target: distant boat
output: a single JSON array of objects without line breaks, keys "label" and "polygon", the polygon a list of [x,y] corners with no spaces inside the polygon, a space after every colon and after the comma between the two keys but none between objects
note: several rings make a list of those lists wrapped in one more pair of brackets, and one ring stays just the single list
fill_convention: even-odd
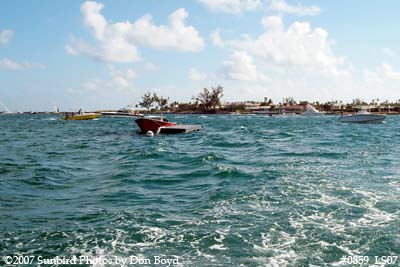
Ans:
[{"label": "distant boat", "polygon": [[307,107],[306,111],[301,114],[303,116],[322,116],[325,114],[319,111],[311,105],[307,105]]},{"label": "distant boat", "polygon": [[277,115],[278,113],[273,111],[267,110],[257,110],[252,112],[254,113],[252,114],[261,115],[267,115],[271,116],[273,115]]},{"label": "distant boat", "polygon": [[3,108],[5,110],[1,111],[0,110],[0,114],[12,114],[12,113],[1,101],[0,104]]},{"label": "distant boat", "polygon": [[79,114],[70,113],[66,113],[66,114],[63,118],[63,120],[90,120],[99,118],[101,115],[102,114],[92,113],[85,113],[81,108],[78,113]]},{"label": "distant boat", "polygon": [[143,116],[143,114],[137,113],[131,110],[123,109],[116,111],[111,111],[101,112],[101,115],[105,116],[116,117],[132,117]]},{"label": "distant boat", "polygon": [[55,114],[59,114],[60,113],[59,108],[55,105],[54,104],[53,112],[51,113]]},{"label": "distant boat", "polygon": [[366,108],[361,108],[356,114],[352,115],[347,115],[343,116],[338,119],[339,122],[352,123],[381,123],[385,120],[386,116],[387,115],[373,114],[369,113]]}]

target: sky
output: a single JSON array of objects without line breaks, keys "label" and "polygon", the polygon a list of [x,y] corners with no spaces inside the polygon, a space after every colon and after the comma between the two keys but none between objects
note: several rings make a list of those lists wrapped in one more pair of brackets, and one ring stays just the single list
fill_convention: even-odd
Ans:
[{"label": "sky", "polygon": [[74,110],[117,109],[138,102],[144,93],[150,91],[174,100],[189,102],[202,88],[222,85],[224,89],[224,101],[262,100],[267,97],[279,103],[285,97],[293,97],[297,100],[314,101],[342,100],[349,103],[354,97],[369,101],[373,99],[396,101],[400,98],[400,35],[398,26],[400,22],[400,1],[394,0],[381,1],[253,0],[143,0],[62,1],[42,0],[35,1],[2,0],[0,6],[0,111],[4,105],[13,111],[36,111],[53,110],[54,105],[65,111]]}]

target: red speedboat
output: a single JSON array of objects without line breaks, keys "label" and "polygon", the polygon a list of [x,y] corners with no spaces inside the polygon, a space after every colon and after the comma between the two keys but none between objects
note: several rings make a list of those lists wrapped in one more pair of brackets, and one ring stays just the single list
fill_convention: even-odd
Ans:
[{"label": "red speedboat", "polygon": [[155,133],[161,128],[159,127],[165,127],[176,126],[177,124],[173,122],[170,122],[164,118],[160,117],[144,117],[135,120],[142,133],[147,133],[145,132],[151,131]]}]

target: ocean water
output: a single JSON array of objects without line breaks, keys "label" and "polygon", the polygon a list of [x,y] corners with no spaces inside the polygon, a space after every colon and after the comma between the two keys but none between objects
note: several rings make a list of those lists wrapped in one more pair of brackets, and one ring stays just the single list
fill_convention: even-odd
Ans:
[{"label": "ocean water", "polygon": [[[384,124],[371,125],[341,124],[334,115],[319,118],[213,115],[170,115],[168,119],[181,123],[202,124],[203,128],[199,133],[148,137],[138,134],[134,119],[119,119],[103,118],[93,121],[62,121],[55,115],[2,115],[0,119],[0,254],[0,265],[4,267],[4,256],[29,255],[45,258],[83,256],[93,259],[134,256],[138,259],[152,259],[151,263],[133,265],[90,261],[86,266],[165,266],[156,264],[154,256],[169,259],[178,259],[178,266],[351,266],[340,261],[344,256],[369,256],[369,266],[385,266],[372,260],[376,256],[400,256],[400,116],[389,116]],[[399,258],[394,266],[399,266]]]}]

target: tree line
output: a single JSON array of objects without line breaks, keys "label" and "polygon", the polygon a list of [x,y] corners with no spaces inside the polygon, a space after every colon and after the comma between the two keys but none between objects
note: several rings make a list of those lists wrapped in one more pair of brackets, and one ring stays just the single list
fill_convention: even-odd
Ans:
[{"label": "tree line", "polygon": [[170,103],[169,97],[165,97],[159,96],[155,93],[148,92],[143,95],[140,102],[137,106],[140,107],[145,108],[148,112],[156,110],[165,111],[190,111],[194,112],[199,111],[207,113],[214,113],[217,111],[217,107],[221,110],[221,99],[223,96],[223,87],[219,85],[215,87],[207,88],[203,88],[203,90],[195,96],[192,97],[193,102],[185,103],[180,103],[176,101]]}]

